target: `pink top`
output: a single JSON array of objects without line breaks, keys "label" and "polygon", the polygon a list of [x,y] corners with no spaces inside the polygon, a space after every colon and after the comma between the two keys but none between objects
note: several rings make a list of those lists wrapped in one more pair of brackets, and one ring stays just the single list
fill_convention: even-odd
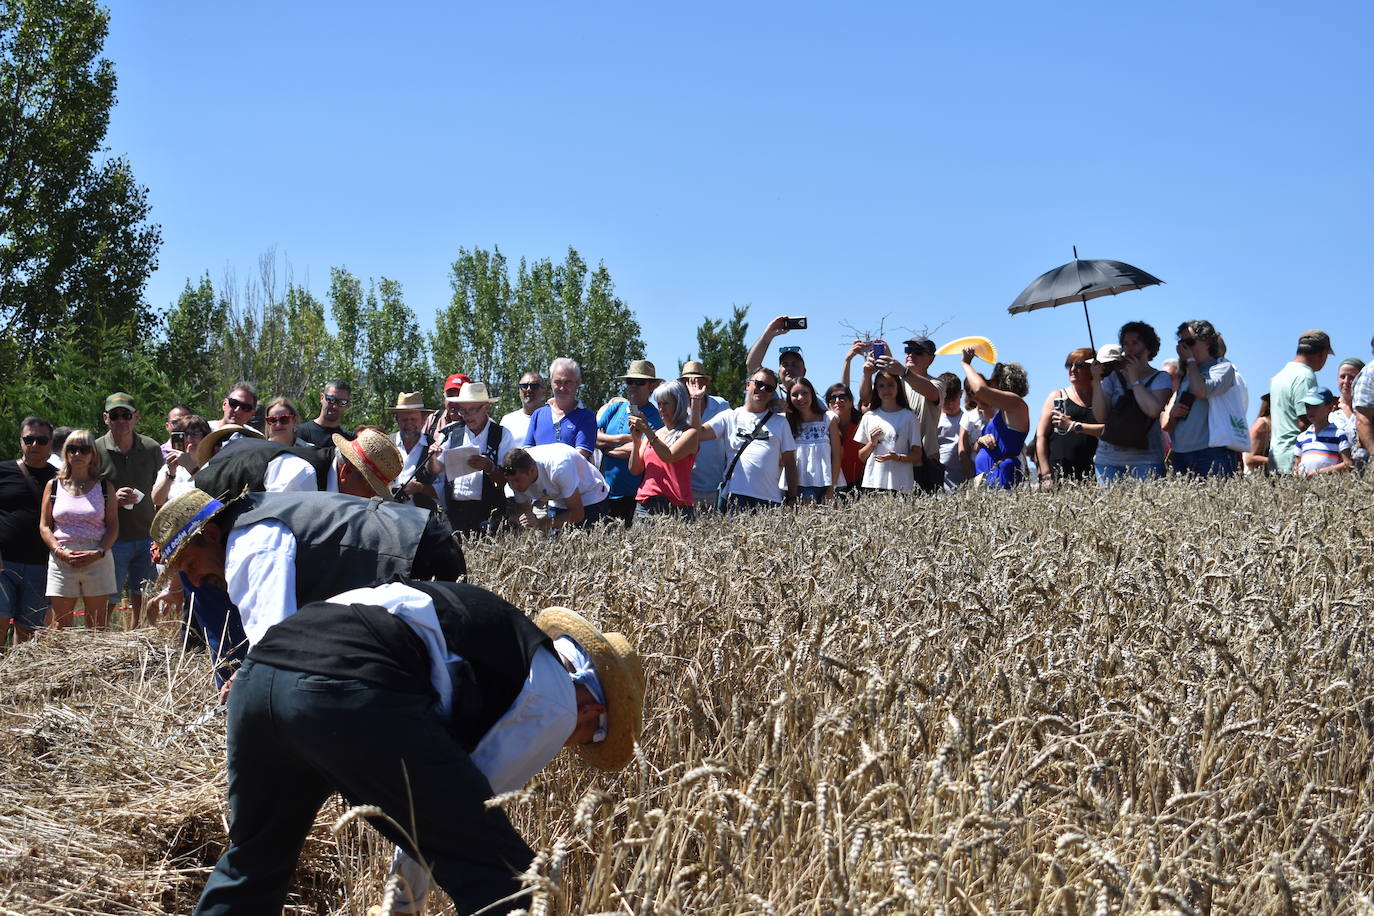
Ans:
[{"label": "pink top", "polygon": [[103,485],[99,482],[86,493],[79,496],[73,495],[56,477],[53,481],[55,497],[52,507],[53,533],[58,544],[64,546],[73,542],[100,542],[106,533],[105,516],[105,499]]},{"label": "pink top", "polygon": [[653,496],[665,496],[674,506],[689,506],[693,505],[691,475],[696,455],[689,455],[674,463],[666,463],[650,445],[642,453],[645,466],[643,478],[636,497],[641,503]]}]

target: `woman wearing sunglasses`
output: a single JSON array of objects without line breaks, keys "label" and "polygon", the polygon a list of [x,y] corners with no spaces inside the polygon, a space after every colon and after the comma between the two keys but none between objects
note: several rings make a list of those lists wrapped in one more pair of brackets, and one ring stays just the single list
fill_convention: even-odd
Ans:
[{"label": "woman wearing sunglasses", "polygon": [[835,420],[842,446],[842,454],[839,465],[840,473],[836,475],[836,493],[856,492],[863,477],[865,462],[860,456],[862,444],[853,438],[862,416],[855,403],[853,392],[845,381],[831,385],[826,391],[825,398],[830,414]]},{"label": "woman wearing sunglasses", "polygon": [[72,625],[77,599],[84,600],[87,628],[105,628],[108,624],[107,598],[115,589],[115,568],[110,550],[118,537],[118,504],[108,484],[101,480],[102,462],[89,430],[79,429],[72,432],[63,445],[64,466],[45,488],[40,517],[40,535],[51,552],[47,584],[52,610],[52,626],[61,628]]},{"label": "woman wearing sunglasses", "polygon": [[268,440],[282,445],[297,446],[310,444],[297,438],[297,430],[301,422],[299,412],[295,406],[288,398],[278,397],[270,402],[266,409],[265,423]]},{"label": "woman wearing sunglasses", "polygon": [[1035,444],[1037,467],[1048,472],[1040,477],[1040,487],[1049,489],[1066,480],[1079,482],[1093,478],[1094,472],[1093,460],[1097,447],[1097,422],[1093,413],[1094,395],[1094,351],[1089,348],[1076,348],[1067,355],[1065,365],[1070,385],[1052,391],[1045,400],[1037,428]]}]

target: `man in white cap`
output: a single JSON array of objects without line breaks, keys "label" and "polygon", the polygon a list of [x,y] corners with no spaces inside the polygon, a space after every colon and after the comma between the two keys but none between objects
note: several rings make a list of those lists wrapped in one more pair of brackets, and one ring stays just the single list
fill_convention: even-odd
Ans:
[{"label": "man in white cap", "polygon": [[597,447],[602,453],[601,471],[609,489],[606,514],[619,520],[627,527],[632,523],[636,507],[636,497],[643,475],[630,473],[629,462],[632,447],[629,420],[630,416],[642,416],[651,428],[657,430],[662,428],[661,414],[649,398],[662,379],[658,378],[654,364],[647,360],[633,360],[626,373],[618,378],[625,383],[625,397],[616,399],[603,406],[597,414]]},{"label": "man in white cap", "polygon": [[520,875],[534,855],[500,808],[486,805],[491,794],[516,790],[567,746],[593,768],[614,772],[630,762],[642,726],[645,679],[639,656],[621,634],[602,633],[578,614],[563,608],[547,608],[532,623],[522,611],[475,585],[400,581],[346,592],[305,606],[258,641],[242,668],[228,710],[230,844],[205,886],[196,914],[279,914],[304,841],[326,799],[337,790],[352,804],[376,806],[384,816],[369,819],[375,828],[431,869],[403,859],[401,912],[418,912],[432,878],[450,895],[459,912],[505,913],[522,905]]},{"label": "man in white cap", "polygon": [[[515,444],[511,431],[490,419],[490,408],[500,400],[490,396],[485,382],[469,381],[453,399],[464,426],[430,448],[430,469],[445,491],[449,521],[455,531],[466,534],[491,533],[503,519],[505,507],[504,487],[506,480],[499,467]],[[457,469],[446,469],[446,453],[459,448],[473,451]]]}]

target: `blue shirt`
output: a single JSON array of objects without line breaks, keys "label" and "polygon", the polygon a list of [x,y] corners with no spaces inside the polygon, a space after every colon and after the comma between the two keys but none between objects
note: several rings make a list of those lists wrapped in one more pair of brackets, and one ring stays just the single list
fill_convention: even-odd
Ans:
[{"label": "blue shirt", "polygon": [[[1180,453],[1198,451],[1210,447],[1209,415],[1211,398],[1223,394],[1235,385],[1236,375],[1233,365],[1225,359],[1215,358],[1197,366],[1207,392],[1207,398],[1197,398],[1191,406],[1189,414],[1176,425],[1173,435],[1173,451]],[[1179,391],[1190,392],[1191,384],[1184,366],[1185,374]]]},{"label": "blue shirt", "polygon": [[[602,460],[602,474],[609,487],[609,498],[633,497],[637,493],[643,475],[630,474],[628,458],[616,458],[605,455]],[[612,403],[606,408],[597,428],[610,435],[629,434],[629,402],[624,400]],[[654,404],[647,403],[640,409],[646,421],[654,430],[661,429],[663,425],[660,413]]]},{"label": "blue shirt", "polygon": [[[691,483],[693,491],[715,491],[721,482],[727,458],[727,441],[719,438],[701,442],[692,470]],[[704,405],[701,420],[703,424],[723,411],[732,410],[731,405],[723,399],[716,396],[707,395]]]},{"label": "blue shirt", "polygon": [[566,414],[557,423],[553,422],[551,407],[546,405],[537,409],[531,416],[523,444],[525,448],[537,445],[560,443],[579,449],[585,449],[588,455],[596,452],[596,416],[589,408],[579,407]]}]

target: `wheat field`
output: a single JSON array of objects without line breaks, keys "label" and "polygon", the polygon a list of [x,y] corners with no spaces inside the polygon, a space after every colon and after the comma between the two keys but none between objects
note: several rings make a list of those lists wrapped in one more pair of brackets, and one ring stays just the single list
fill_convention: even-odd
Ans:
[{"label": "wheat field", "polygon": [[[650,688],[641,753],[626,771],[608,777],[562,756],[521,792],[499,799],[539,855],[530,873],[532,914],[857,914],[1374,913],[1374,683],[1371,679],[1371,481],[1347,480],[1129,483],[1108,491],[962,492],[932,500],[866,499],[836,510],[811,508],[542,539],[507,536],[469,548],[473,580],[531,611],[561,603],[629,636],[644,656]],[[184,653],[171,632],[57,633],[0,658],[0,914],[187,913],[224,842],[223,719],[191,725],[213,702],[205,656]],[[288,912],[360,916],[383,898],[388,847],[340,800],[326,807],[305,852]],[[453,912],[436,893],[429,912]]]}]

